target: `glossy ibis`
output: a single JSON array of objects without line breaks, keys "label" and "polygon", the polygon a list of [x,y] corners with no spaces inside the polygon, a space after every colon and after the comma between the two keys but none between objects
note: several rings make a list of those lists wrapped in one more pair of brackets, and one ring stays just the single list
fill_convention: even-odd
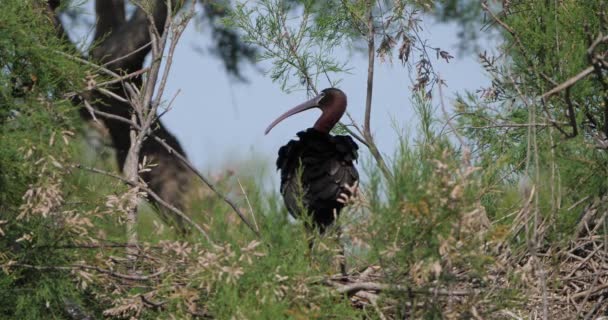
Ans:
[{"label": "glossy ibis", "polygon": [[302,211],[311,216],[313,226],[307,226],[317,228],[322,233],[334,222],[344,205],[346,199],[354,195],[359,177],[354,164],[358,156],[358,146],[350,136],[338,135],[333,135],[329,133],[345,112],[347,104],[347,97],[341,90],[329,87],[313,98],[291,109],[279,117],[269,125],[265,132],[265,135],[276,125],[283,120],[300,112],[313,108],[321,108],[322,114],[312,128],[296,133],[300,140],[292,140],[279,149],[276,165],[281,174],[281,193],[288,211],[296,218],[302,216]]}]

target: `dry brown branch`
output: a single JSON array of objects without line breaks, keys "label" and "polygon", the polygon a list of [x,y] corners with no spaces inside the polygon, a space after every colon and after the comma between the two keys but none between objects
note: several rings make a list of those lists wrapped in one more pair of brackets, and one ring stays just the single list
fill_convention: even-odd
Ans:
[{"label": "dry brown branch", "polygon": [[582,79],[583,79],[594,71],[592,66],[585,69],[576,75],[567,80],[545,93],[540,97],[545,101],[555,94],[559,93],[561,91],[569,88],[575,84]]},{"label": "dry brown branch", "polygon": [[591,289],[576,293],[577,294],[572,295],[573,300],[574,299],[578,299],[592,295],[597,293],[603,290],[608,289],[608,283],[605,283],[598,286],[592,286],[592,288]]},{"label": "dry brown branch", "polygon": [[97,88],[97,91],[120,102],[127,103],[130,101],[118,95],[111,91],[104,88]]},{"label": "dry brown branch", "polygon": [[[138,167],[140,159],[140,153],[143,143],[156,120],[157,110],[161,103],[164,89],[172,63],[174,51],[185,26],[192,16],[193,5],[190,13],[185,14],[183,20],[176,24],[171,14],[167,15],[162,33],[158,33],[154,19],[151,13],[146,12],[150,21],[149,30],[152,47],[152,62],[141,92],[137,91],[134,86],[125,86],[129,92],[129,101],[137,116],[132,116],[132,122],[140,123],[140,131],[133,127],[130,128],[131,143],[123,168],[123,173],[128,180],[138,185],[139,173]],[[137,191],[130,198],[127,214],[127,235],[130,242],[137,243],[137,235],[134,227],[137,220]],[[175,213],[180,212],[179,216],[183,219],[187,216],[155,194],[149,194],[161,204]],[[164,68],[161,75],[161,62],[169,38],[171,38]],[[189,218],[185,219],[192,224],[204,234],[208,241],[211,241],[204,231]],[[172,12],[172,2],[168,0],[166,4],[168,12]],[[160,74],[160,86],[155,90],[159,76]],[[144,11],[143,7],[136,3]]]},{"label": "dry brown branch", "polygon": [[333,281],[328,281],[327,283],[332,286],[337,288],[337,292],[344,294],[352,294],[360,290],[371,291],[397,291],[417,294],[451,296],[468,296],[477,294],[477,292],[469,290],[452,290],[437,288],[421,289],[417,289],[395,284],[394,285],[374,282],[356,282],[348,284],[343,284]]},{"label": "dry brown branch", "polygon": [[[80,164],[76,164],[72,166],[75,168],[84,170],[104,175],[116,179],[125,183],[133,187],[139,188],[153,198],[160,204],[174,213],[179,216],[198,230],[205,238],[210,244],[215,244],[204,229],[190,218],[190,217],[174,206],[168,203],[161,198],[153,191],[138,181],[134,182],[119,175],[109,172],[95,168],[84,166]],[[127,248],[132,247],[137,247],[137,244],[127,243]]]},{"label": "dry brown branch", "polygon": [[214,184],[213,184],[203,175],[183,156],[179,153],[174,150],[171,146],[157,136],[152,137],[171,153],[176,157],[185,165],[196,175],[218,196],[233,209],[233,210],[241,219],[246,225],[255,235],[259,237],[261,236],[251,223],[241,211],[235,203],[224,194],[217,189]]},{"label": "dry brown branch", "polygon": [[83,99],[84,105],[87,110],[91,116],[94,121],[98,123],[100,123],[98,119],[96,118],[95,114],[95,110],[86,99]]},{"label": "dry brown branch", "polygon": [[466,129],[477,129],[475,130],[481,129],[502,128],[525,128],[533,126],[538,127],[547,127],[552,126],[552,124],[540,123],[506,123],[504,124],[489,125],[483,126],[468,126],[463,128]]},{"label": "dry brown branch", "polygon": [[141,69],[124,75],[118,78],[114,78],[111,80],[106,81],[98,83],[94,86],[90,88],[91,90],[96,88],[103,87],[113,84],[117,83],[133,78],[138,77],[145,73],[149,72],[150,69],[147,67]]},{"label": "dry brown branch", "polygon": [[352,131],[352,130],[347,127],[349,126],[341,122],[339,122],[346,131],[351,135],[358,141],[363,144],[366,148],[370,149],[369,145],[362,136],[363,136],[363,132],[362,132],[360,127],[352,116],[348,110],[345,113],[349,119],[350,123],[350,125],[358,132],[356,133]]},{"label": "dry brown branch", "polygon": [[240,181],[240,179],[237,179],[237,181],[241,190],[241,191],[244,196],[249,208],[253,222],[255,226],[257,232],[259,233],[259,227],[255,218],[255,213],[250,202],[246,192],[243,186]]},{"label": "dry brown branch", "polygon": [[[160,204],[191,224],[204,235],[207,240],[212,243],[207,233],[180,210],[165,201],[150,189],[140,183],[138,167],[140,156],[140,152],[144,139],[153,132],[152,127],[156,120],[157,110],[161,103],[164,90],[168,77],[176,45],[188,22],[193,15],[194,4],[190,12],[184,15],[181,21],[175,23],[170,14],[165,21],[163,33],[158,33],[154,27],[154,21],[152,16],[148,14],[151,25],[149,29],[152,48],[152,64],[149,69],[146,81],[140,92],[135,86],[124,83],[129,96],[128,100],[135,113],[131,119],[94,110],[94,114],[102,115],[123,122],[130,124],[131,145],[128,152],[123,169],[124,181],[135,187],[143,190]],[[249,228],[259,237],[259,233],[247,220],[235,204],[222,194],[179,153],[163,140],[154,135],[154,137],[159,143],[188,167],[213,191],[224,199],[237,213]],[[138,242],[134,227],[137,219],[137,192],[134,192],[128,206],[127,219],[127,230],[129,243],[134,245]],[[164,69],[161,75],[161,59],[169,38],[171,38]],[[167,1],[167,11],[172,12],[171,1]],[[93,172],[104,173],[99,170],[92,168],[87,168]],[[161,82],[155,91],[157,81]]]},{"label": "dry brown branch", "polygon": [[11,262],[0,265],[0,268],[5,269],[5,268],[18,267],[39,270],[73,270],[77,269],[86,270],[91,270],[117,278],[125,280],[136,281],[145,281],[156,278],[163,274],[165,270],[161,268],[161,269],[151,274],[147,275],[143,275],[123,274],[110,270],[94,266],[82,264],[75,264],[60,266],[50,266],[36,265],[26,264],[14,262]]},{"label": "dry brown branch", "polygon": [[[151,132],[150,136],[163,146],[167,151],[177,158],[197,176],[219,197],[233,209],[233,210],[251,231],[255,233],[259,238],[260,236],[259,232],[241,211],[235,203],[215,187],[215,185],[190,163],[190,161],[183,156],[163,140]],[[128,124],[138,130],[142,130],[141,126],[132,120],[97,110],[93,110],[94,113],[101,116],[111,118]]]},{"label": "dry brown branch", "polygon": [[159,308],[166,304],[166,301],[157,302],[153,301],[146,297],[147,296],[143,294],[138,296],[143,300],[141,301],[148,305],[155,308]]},{"label": "dry brown branch", "polygon": [[596,253],[603,247],[603,244],[601,244],[591,252],[587,257],[580,261],[576,266],[569,268],[572,271],[565,277],[567,278],[571,278],[576,272],[578,270],[584,265],[592,258],[593,258]]},{"label": "dry brown branch", "polygon": [[367,5],[368,5],[367,33],[368,51],[368,63],[367,78],[366,93],[365,114],[363,130],[363,137],[369,150],[376,161],[380,169],[384,176],[388,181],[392,181],[392,174],[385,162],[376,145],[371,132],[371,115],[373,91],[375,53],[376,53],[374,40],[375,36],[373,9],[375,2],[368,1]]},{"label": "dry brown branch", "polygon": [[[124,243],[80,243],[78,244],[69,245],[47,246],[40,246],[40,248],[44,248],[61,249],[104,249],[125,248],[131,245]],[[151,248],[159,249],[161,247],[155,246],[147,246]]]},{"label": "dry brown branch", "polygon": [[104,67],[108,67],[108,66],[120,61],[126,59],[135,54],[147,48],[152,44],[151,41],[150,41],[136,49],[122,56],[118,57],[117,58],[103,63],[102,66]]},{"label": "dry brown branch", "polygon": [[373,7],[372,2],[368,1],[369,10],[367,22],[367,26],[368,32],[367,36],[368,48],[368,62],[367,79],[366,96],[365,111],[364,126],[363,128],[364,132],[364,136],[367,140],[371,138],[371,127],[370,123],[371,119],[372,97],[373,93],[373,85],[375,54],[375,45],[374,41],[375,37],[375,31],[373,23]]},{"label": "dry brown branch", "polygon": [[120,75],[111,70],[99,65],[95,63],[79,57],[71,55],[67,53],[61,51],[55,50],[53,52],[74,61],[81,63],[85,65],[93,68],[100,71],[113,78],[120,78]]}]

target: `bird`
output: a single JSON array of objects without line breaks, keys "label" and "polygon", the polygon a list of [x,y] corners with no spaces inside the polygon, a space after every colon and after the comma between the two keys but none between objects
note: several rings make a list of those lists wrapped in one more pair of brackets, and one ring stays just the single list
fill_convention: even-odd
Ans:
[{"label": "bird", "polygon": [[307,225],[308,229],[316,228],[322,235],[334,222],[348,199],[355,197],[359,179],[359,175],[355,166],[358,156],[358,146],[349,135],[331,135],[331,131],[346,111],[347,103],[347,98],[342,90],[335,88],[327,88],[311,99],[294,107],[280,116],[269,125],[265,131],[265,136],[280,122],[293,115],[314,108],[318,108],[323,112],[313,126],[296,134],[298,139],[291,140],[279,149],[276,165],[281,177],[280,189],[286,208],[294,218],[302,218],[304,214],[309,215],[311,224]]}]

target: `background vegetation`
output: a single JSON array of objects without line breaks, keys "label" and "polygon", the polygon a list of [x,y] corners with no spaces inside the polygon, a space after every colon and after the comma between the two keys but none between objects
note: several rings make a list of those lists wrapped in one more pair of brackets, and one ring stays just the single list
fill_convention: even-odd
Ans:
[{"label": "background vegetation", "polygon": [[[606,5],[604,1],[384,1],[340,1],[330,2],[260,0],[253,2],[215,3],[209,8],[218,39],[242,39],[241,49],[233,51],[219,40],[227,67],[238,75],[236,61],[254,55],[273,64],[269,74],[282,89],[317,92],[321,84],[337,84],[349,63],[328,53],[337,47],[351,47],[368,55],[367,98],[364,123],[358,125],[348,114],[336,131],[353,135],[365,151],[358,168],[366,174],[359,194],[340,218],[341,233],[336,229],[317,237],[311,250],[303,223],[289,221],[279,195],[262,187],[263,177],[225,171],[211,178],[190,170],[188,193],[180,194],[180,203],[170,203],[148,177],[157,170],[155,154],[129,146],[125,151],[136,159],[133,172],[91,146],[91,131],[120,152],[104,127],[110,118],[128,124],[126,142],[154,138],[157,107],[171,103],[162,97],[163,70],[159,67],[163,49],[170,49],[183,26],[201,9],[177,2],[164,25],[150,29],[152,63],[138,76],[129,75],[136,70],[113,69],[93,54],[85,57],[58,32],[53,10],[78,17],[70,3],[8,0],[0,3],[0,262],[0,317],[10,319],[91,319],[104,318],[180,319],[195,318],[242,319],[312,318],[513,319],[533,318],[554,319],[595,318],[608,313],[607,217],[608,213],[608,107]],[[433,64],[451,61],[450,53],[432,46],[420,36],[418,22],[432,14],[447,21],[458,21],[463,29],[463,45],[473,49],[475,36],[491,32],[501,35],[501,46],[480,52],[479,58],[491,79],[491,86],[477,92],[464,92],[452,106],[442,95],[443,80],[434,72]],[[400,60],[412,75],[412,100],[419,121],[410,135],[397,131],[400,143],[395,154],[388,155],[377,149],[369,119],[373,114],[373,64],[389,59]],[[122,98],[128,117],[104,109],[99,97],[118,83],[131,92],[107,100]],[[194,168],[183,158],[171,158],[184,172]],[[143,12],[154,12],[154,2],[134,3]],[[338,273],[344,247],[349,275]],[[168,213],[180,219],[158,219]]]}]

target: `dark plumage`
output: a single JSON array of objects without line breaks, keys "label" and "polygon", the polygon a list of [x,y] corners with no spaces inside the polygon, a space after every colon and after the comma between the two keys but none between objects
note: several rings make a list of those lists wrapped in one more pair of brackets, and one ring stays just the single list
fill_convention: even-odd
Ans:
[{"label": "dark plumage", "polygon": [[[284,198],[285,204],[291,214],[296,218],[301,215],[301,204],[307,209],[315,226],[322,232],[331,224],[344,205],[337,201],[341,193],[351,196],[350,191],[345,186],[352,186],[360,178],[354,164],[358,156],[358,147],[350,136],[333,136],[327,133],[320,132],[313,128],[297,133],[299,140],[292,140],[278,151],[277,168],[281,173],[281,193]],[[301,176],[301,184],[297,181]]]},{"label": "dark plumage", "polygon": [[313,98],[291,109],[272,122],[266,130],[266,134],[278,123],[295,114],[313,108],[321,108],[322,114],[312,128],[296,133],[300,140],[292,140],[286,145],[280,148],[276,166],[281,172],[281,191],[287,208],[294,217],[301,217],[303,210],[312,217],[313,226],[317,228],[322,232],[333,222],[344,206],[339,200],[341,195],[349,197],[353,196],[350,190],[358,180],[358,173],[354,165],[358,155],[356,143],[348,136],[334,136],[329,133],[345,112],[347,103],[346,95],[340,90],[335,88],[328,88]]}]

